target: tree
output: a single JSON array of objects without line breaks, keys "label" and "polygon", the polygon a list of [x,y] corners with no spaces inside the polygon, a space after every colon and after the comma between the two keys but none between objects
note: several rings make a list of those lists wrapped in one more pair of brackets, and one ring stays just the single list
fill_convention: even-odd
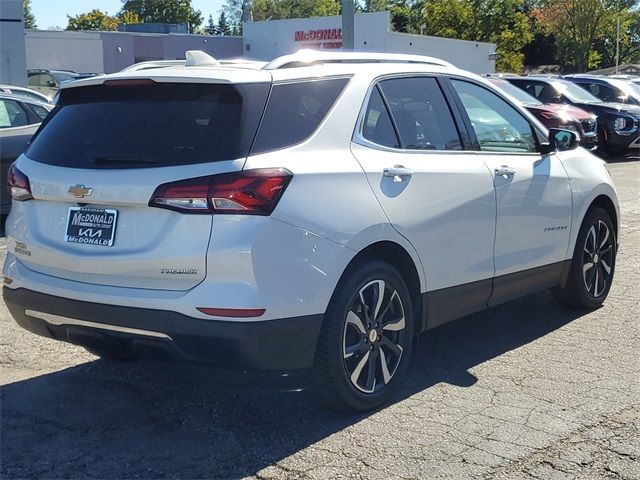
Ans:
[{"label": "tree", "polygon": [[605,23],[603,35],[595,41],[594,48],[600,58],[599,68],[604,68],[615,66],[616,60],[616,27],[618,14],[620,17],[620,64],[627,63],[640,63],[640,10],[634,9],[623,9],[620,11],[611,10],[610,17]]},{"label": "tree", "polygon": [[68,21],[67,30],[87,30],[110,31],[116,31],[119,23],[118,18],[110,16],[106,13],[98,9],[95,9],[87,13],[83,13],[72,17],[72,16],[67,15]]},{"label": "tree", "polygon": [[204,28],[203,34],[213,35],[217,34],[216,24],[214,22],[212,15],[210,14],[208,18],[208,20],[207,24]]},{"label": "tree", "polygon": [[[223,5],[222,10],[225,13],[227,21],[231,28],[233,35],[242,35],[242,26],[243,18],[246,12],[252,9],[254,3],[250,0],[226,0],[225,5]],[[267,19],[266,17],[261,19]]]},{"label": "tree", "polygon": [[128,11],[121,11],[117,16],[117,17],[120,22],[120,23],[127,24],[132,24],[143,23],[136,13]]},{"label": "tree", "polygon": [[547,0],[533,13],[538,23],[550,33],[555,36],[557,49],[557,58],[564,67],[576,71],[585,71],[592,67],[595,68],[600,64],[601,54],[594,49],[595,42],[605,34],[607,24],[611,22],[611,11],[615,4],[609,0]]},{"label": "tree", "polygon": [[225,12],[221,11],[219,15],[218,22],[216,28],[216,34],[226,36],[231,35],[232,31],[228,24]]},{"label": "tree", "polygon": [[366,0],[361,10],[363,12],[370,12],[389,11],[391,15],[392,30],[407,33],[415,33],[419,32],[420,11],[424,1],[398,0]]},{"label": "tree", "polygon": [[340,5],[337,0],[254,0],[252,9],[254,20],[305,18],[324,16],[334,16],[340,14]]},{"label": "tree", "polygon": [[24,29],[33,29],[37,28],[35,17],[31,10],[31,0],[23,0],[24,22]]},{"label": "tree", "polygon": [[143,22],[156,23],[170,23],[174,24],[183,23],[188,23],[190,32],[194,32],[203,22],[203,18],[201,12],[193,8],[191,4],[191,0],[122,0],[123,4],[121,14],[128,12],[136,14],[139,19]]},{"label": "tree", "polygon": [[424,33],[429,35],[495,43],[498,56],[496,67],[499,71],[520,71],[524,63],[523,47],[533,39],[532,26],[527,16],[524,12],[524,0],[432,0],[424,4],[421,23],[426,27]]}]

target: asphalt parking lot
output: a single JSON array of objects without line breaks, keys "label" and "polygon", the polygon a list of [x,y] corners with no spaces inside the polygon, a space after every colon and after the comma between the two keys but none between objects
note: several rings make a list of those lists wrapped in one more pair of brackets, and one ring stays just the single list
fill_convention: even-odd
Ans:
[{"label": "asphalt parking lot", "polygon": [[[564,311],[546,291],[467,318],[432,331],[418,342],[400,399],[375,413],[354,415],[326,412],[315,404],[313,391],[282,392],[255,385],[249,376],[200,368],[145,362],[114,362],[99,359],[79,348],[38,337],[20,329],[0,303],[0,475],[4,478],[338,478],[468,478],[489,479],[640,478],[640,194],[640,159],[611,162],[609,167],[618,188],[622,211],[619,255],[614,284],[605,306],[589,314]],[[3,259],[7,247],[0,239],[0,252]]]}]

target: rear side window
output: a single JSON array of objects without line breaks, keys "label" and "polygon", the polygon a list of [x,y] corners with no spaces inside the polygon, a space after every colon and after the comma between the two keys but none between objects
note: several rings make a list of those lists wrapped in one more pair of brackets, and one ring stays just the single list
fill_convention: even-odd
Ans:
[{"label": "rear side window", "polygon": [[400,78],[387,80],[380,82],[380,87],[386,99],[399,134],[402,149],[431,150],[461,150],[462,146],[459,133],[456,127],[450,110],[436,79],[424,77],[416,78]]},{"label": "rear side window", "polygon": [[251,153],[256,154],[288,147],[302,142],[311,136],[325,117],[348,82],[346,77],[337,79],[319,80],[280,84],[275,84],[272,89],[264,115]]},{"label": "rear side window", "polygon": [[203,163],[243,158],[247,156],[268,96],[269,84],[187,84],[154,83],[139,85],[88,86],[63,90],[58,104],[44,122],[44,126],[33,140],[26,154],[33,160],[48,164],[76,168],[97,168],[112,169],[169,166]]},{"label": "rear side window", "polygon": [[15,101],[7,99],[2,99],[0,102],[0,128],[7,128],[23,126],[27,125],[29,123],[27,113],[19,103]]}]

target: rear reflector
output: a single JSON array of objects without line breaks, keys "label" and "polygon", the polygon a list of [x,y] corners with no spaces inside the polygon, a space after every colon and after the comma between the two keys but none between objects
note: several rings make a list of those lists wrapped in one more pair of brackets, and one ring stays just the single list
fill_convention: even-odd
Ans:
[{"label": "rear reflector", "polygon": [[272,213],[293,175],[290,171],[282,168],[250,170],[182,180],[161,185],[156,189],[149,202],[149,206],[169,209],[183,213],[208,214],[214,213],[225,214],[268,215]]},{"label": "rear reflector", "polygon": [[12,164],[8,171],[7,184],[12,199],[19,201],[25,201],[33,198],[28,177]]},{"label": "rear reflector", "polygon": [[197,310],[205,314],[213,316],[230,317],[239,318],[258,317],[265,313],[265,309],[237,309],[215,308],[197,307]]}]

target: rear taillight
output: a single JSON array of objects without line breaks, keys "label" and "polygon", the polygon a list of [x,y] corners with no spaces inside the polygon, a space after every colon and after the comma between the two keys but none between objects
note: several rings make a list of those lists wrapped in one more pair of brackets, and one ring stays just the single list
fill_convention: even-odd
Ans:
[{"label": "rear taillight", "polygon": [[8,172],[7,185],[12,199],[19,201],[25,201],[33,198],[28,177],[18,169],[15,165],[11,165]]},{"label": "rear taillight", "polygon": [[183,213],[202,214],[212,213],[229,214],[270,215],[274,209],[287,186],[293,176],[291,172],[282,168],[274,169],[260,169],[221,174],[178,181],[161,185],[156,189],[149,202],[149,206],[169,209]]}]

